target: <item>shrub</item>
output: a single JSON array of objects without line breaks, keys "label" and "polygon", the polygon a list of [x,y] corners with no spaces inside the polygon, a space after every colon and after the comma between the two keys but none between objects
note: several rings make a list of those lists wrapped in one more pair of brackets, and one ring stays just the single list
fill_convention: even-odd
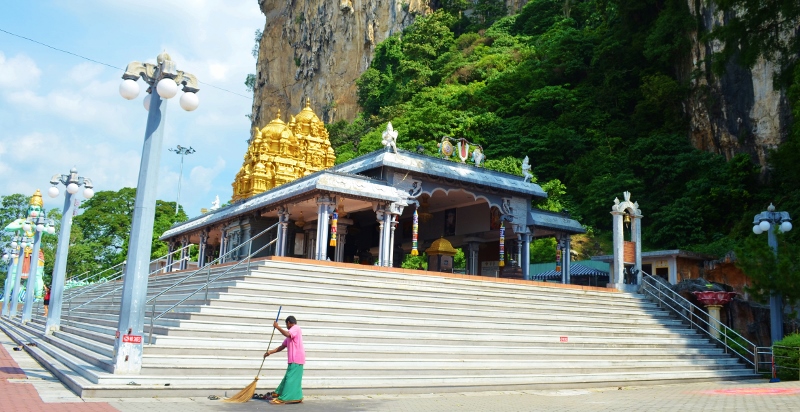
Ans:
[{"label": "shrub", "polygon": [[793,380],[800,380],[800,333],[796,333],[785,337],[781,340],[775,343],[773,347],[773,354],[777,371],[777,377],[782,380],[788,381]]}]

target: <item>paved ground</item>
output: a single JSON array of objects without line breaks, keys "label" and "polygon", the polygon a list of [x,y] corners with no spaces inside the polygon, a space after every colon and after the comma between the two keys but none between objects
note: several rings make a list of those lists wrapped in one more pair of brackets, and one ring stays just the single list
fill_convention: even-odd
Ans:
[{"label": "paved ground", "polygon": [[19,412],[36,411],[59,412],[83,411],[162,412],[188,412],[286,410],[309,412],[378,411],[397,412],[493,411],[500,412],[535,411],[581,412],[592,411],[704,412],[717,411],[785,411],[800,410],[800,382],[784,382],[771,384],[761,381],[716,382],[642,387],[604,388],[581,390],[562,390],[456,393],[413,395],[308,396],[303,404],[296,405],[274,406],[257,399],[244,404],[229,404],[204,398],[122,399],[84,400],[76,396],[23,351],[13,351],[14,343],[0,330],[0,411]]}]

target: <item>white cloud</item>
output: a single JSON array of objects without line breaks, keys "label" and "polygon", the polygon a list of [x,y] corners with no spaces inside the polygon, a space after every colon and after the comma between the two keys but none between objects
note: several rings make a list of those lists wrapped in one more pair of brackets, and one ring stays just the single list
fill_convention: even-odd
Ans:
[{"label": "white cloud", "polygon": [[38,83],[41,71],[30,57],[19,53],[15,57],[7,58],[1,50],[0,52],[0,88],[17,89],[23,89],[33,87]]}]

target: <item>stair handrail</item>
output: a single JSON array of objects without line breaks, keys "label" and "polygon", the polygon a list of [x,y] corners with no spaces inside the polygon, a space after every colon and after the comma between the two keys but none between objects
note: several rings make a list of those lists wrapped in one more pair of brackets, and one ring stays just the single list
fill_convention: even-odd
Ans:
[{"label": "stair handrail", "polygon": [[[70,313],[74,310],[78,309],[101,298],[118,291],[124,285],[120,285],[103,294],[96,297],[74,308],[71,307],[72,299],[92,291],[106,284],[120,279],[124,277],[124,270],[120,270],[110,277],[103,280],[105,281],[89,285],[87,289],[82,289],[77,293],[66,298],[68,304],[68,308],[67,312]],[[173,262],[168,266],[157,268],[148,274],[148,277],[163,271],[168,267],[176,264],[180,264],[183,260],[189,261],[190,257],[188,253],[187,253],[184,259],[179,259]],[[170,255],[181,251],[186,248],[187,249],[193,245],[189,244],[175,251],[170,252],[165,255],[150,261],[151,264],[165,258]]]},{"label": "stair handrail", "polygon": [[[71,289],[70,295],[81,293],[81,289],[77,289],[81,286],[90,286],[95,285],[99,283],[106,283],[101,281],[100,275],[125,264],[126,260],[115,265],[96,273],[92,273],[87,276],[83,278],[76,279],[76,277],[73,277],[67,280],[66,283],[73,282],[84,282],[89,279],[97,277],[94,283],[88,283],[85,285],[80,285],[69,289],[65,289],[65,299],[67,296],[67,291]],[[112,277],[116,276],[120,271],[116,271],[110,276]],[[87,271],[82,274],[77,276],[78,277],[92,271]]]},{"label": "stair handrail", "polygon": [[[205,300],[208,300],[208,286],[227,274],[246,261],[247,265],[246,273],[250,273],[250,264],[253,256],[276,243],[278,237],[276,237],[254,252],[252,252],[252,242],[279,226],[280,221],[267,228],[245,242],[239,245],[200,268],[174,284],[155,295],[146,301],[145,305],[152,303],[152,307],[150,319],[150,327],[148,339],[148,345],[152,344],[152,338],[155,320],[159,319],[164,315],[182,304],[197,293],[205,289]],[[205,283],[197,289],[179,301],[160,313],[156,315],[156,304],[159,297],[190,278],[203,271],[207,271],[207,278]],[[246,258],[239,260],[221,273],[211,279],[211,267],[216,264],[222,261],[226,256],[231,255],[243,247],[247,244],[248,252]]]},{"label": "stair handrail", "polygon": [[[729,350],[753,367],[755,373],[759,372],[758,347],[733,329],[719,322],[710,322],[700,317],[694,315],[695,311],[704,312],[703,309],[694,304],[667,285],[662,280],[642,271],[642,286],[640,290],[658,302],[662,303],[671,311],[689,322],[692,327],[701,330],[711,338],[719,343],[724,347],[726,352]],[[742,344],[733,339],[729,339],[730,336],[740,338],[745,344]],[[716,337],[711,331],[713,328],[721,337]],[[739,349],[732,347],[729,343],[735,344]],[[742,354],[740,350],[746,353]]]}]

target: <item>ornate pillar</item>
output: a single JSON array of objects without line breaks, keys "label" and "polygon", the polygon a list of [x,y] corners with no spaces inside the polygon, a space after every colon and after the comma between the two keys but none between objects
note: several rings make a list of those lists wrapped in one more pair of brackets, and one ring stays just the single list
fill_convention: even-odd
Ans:
[{"label": "ornate pillar", "polygon": [[198,268],[204,267],[205,263],[207,251],[208,234],[208,230],[207,228],[200,232],[199,254],[198,259]]},{"label": "ornate pillar", "polygon": [[179,270],[183,270],[187,269],[188,265],[188,260],[189,256],[188,251],[188,237],[181,238],[181,250],[180,259]]},{"label": "ornate pillar", "polygon": [[624,223],[630,222],[631,228],[631,244],[627,245],[629,249],[629,253],[633,253],[632,263],[637,271],[637,276],[636,280],[637,284],[641,284],[641,221],[642,215],[637,202],[631,202],[630,197],[631,193],[626,191],[622,202],[617,198],[614,199],[614,204],[611,211],[613,222],[613,260],[611,277],[610,281],[616,289],[632,292],[636,291],[637,286],[629,286],[624,284],[624,276],[625,252],[626,246],[624,238]]},{"label": "ornate pillar", "polygon": [[327,195],[324,195],[317,198],[318,209],[316,251],[316,260],[327,260],[327,254],[329,231],[329,218],[330,208],[336,204],[331,197]]},{"label": "ornate pillar", "polygon": [[396,225],[397,225],[399,216],[401,215],[404,208],[408,204],[395,202],[388,205],[388,213],[386,213],[386,220],[388,227],[384,228],[386,232],[387,240],[387,248],[385,252],[385,259],[386,263],[385,266],[389,267],[393,267],[394,246]]},{"label": "ornate pillar", "polygon": [[379,224],[379,231],[380,235],[379,239],[378,260],[378,266],[385,266],[385,251],[384,251],[386,243],[385,230],[385,215],[386,215],[383,204],[375,204],[373,208],[376,214],[376,217]]},{"label": "ornate pillar", "polygon": [[631,220],[632,230],[632,239],[635,243],[635,268],[637,269],[636,278],[636,285],[642,285],[642,259],[641,246],[642,242],[641,237],[641,222],[639,214],[633,216]]},{"label": "ornate pillar", "polygon": [[285,256],[286,245],[287,241],[288,228],[289,218],[289,212],[287,206],[280,206],[278,210],[278,216],[279,224],[277,234],[276,246],[275,253],[276,256]]},{"label": "ornate pillar", "polygon": [[479,264],[479,260],[478,256],[480,244],[479,242],[468,242],[468,266],[469,274],[474,275],[480,275]]},{"label": "ornate pillar", "polygon": [[565,274],[565,283],[570,285],[571,281],[571,271],[570,267],[571,263],[571,238],[569,234],[565,234],[564,243],[565,247],[564,248],[563,261],[564,261],[563,265],[563,269]]},{"label": "ornate pillar", "polygon": [[612,270],[610,276],[609,282],[615,285],[616,289],[623,289],[624,263],[623,258],[624,250],[623,213],[612,211],[613,248],[613,257]]},{"label": "ornate pillar", "polygon": [[352,220],[340,217],[338,221],[337,230],[337,243],[335,251],[335,261],[339,262],[343,262],[343,256],[344,250],[346,243],[346,236],[348,232],[348,226],[352,224]]},{"label": "ornate pillar", "polygon": [[227,253],[228,239],[228,231],[225,229],[221,229],[220,241],[219,250],[219,263],[225,263],[226,259],[225,254]]},{"label": "ornate pillar", "polygon": [[175,243],[173,240],[169,240],[168,245],[168,251],[167,260],[165,268],[165,272],[171,272],[173,268],[172,267],[174,260],[173,254],[175,250]]},{"label": "ornate pillar", "polygon": [[523,275],[523,279],[530,280],[530,245],[531,233],[522,233],[522,249],[521,262]]}]

